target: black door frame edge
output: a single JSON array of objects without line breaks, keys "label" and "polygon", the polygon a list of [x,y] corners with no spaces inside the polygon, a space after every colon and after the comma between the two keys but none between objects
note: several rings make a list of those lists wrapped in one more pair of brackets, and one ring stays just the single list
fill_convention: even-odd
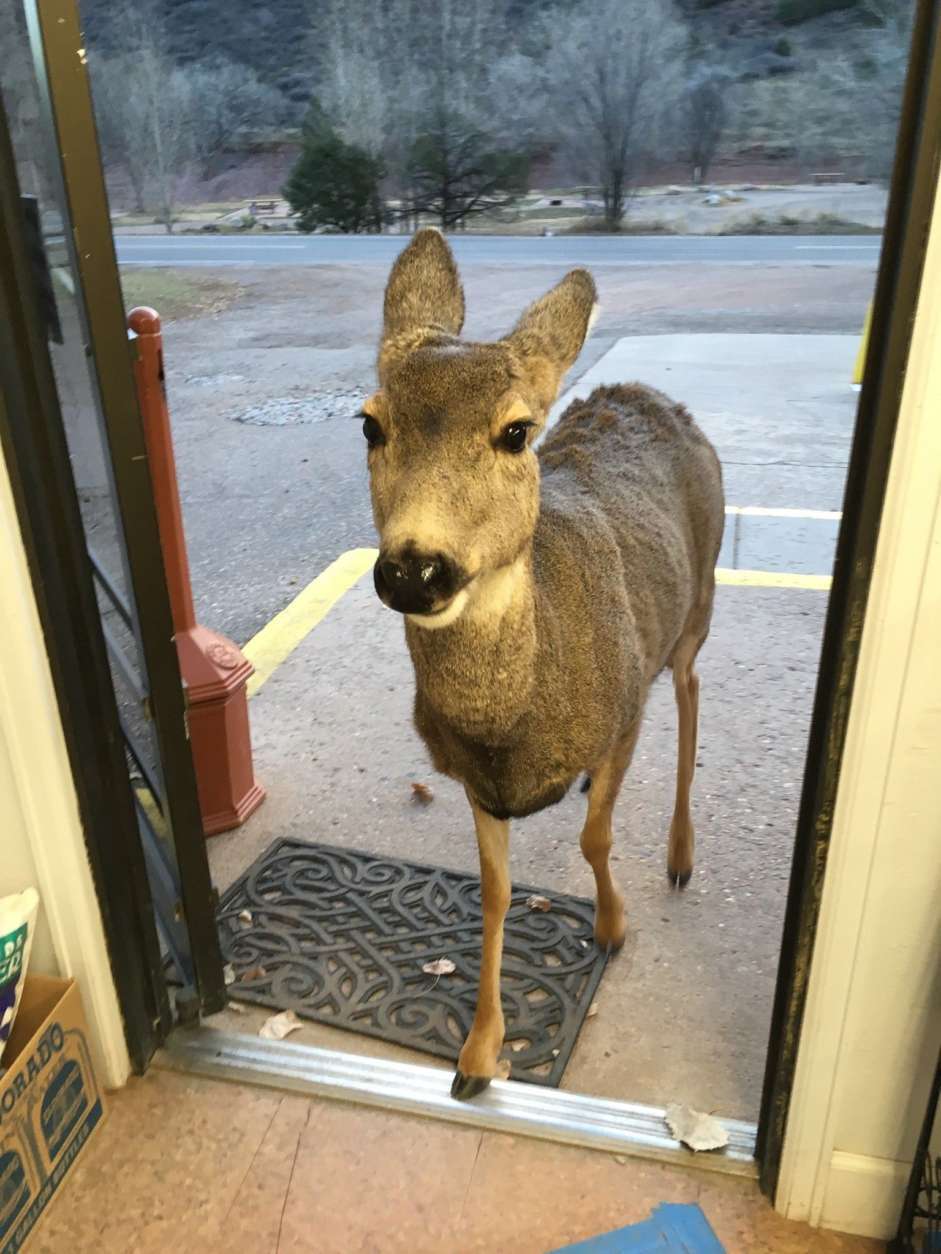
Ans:
[{"label": "black door frame edge", "polygon": [[918,0],[870,330],[869,343],[844,496],[843,511],[821,653],[796,834],[758,1128],[757,1149],[761,1188],[773,1198],[776,1193],[818,922],[837,789],[882,512],[941,160],[941,0]]},{"label": "black door frame edge", "polygon": [[187,1013],[220,1011],[227,1002],[221,953],[215,922],[216,894],[211,881],[174,633],[145,439],[132,367],[125,314],[78,9],[76,0],[24,0],[41,108],[55,138],[63,195],[71,228],[69,244],[80,286],[80,311],[84,314],[92,379],[99,395],[112,477],[127,549],[129,586],[136,611],[140,652],[148,685],[152,723],[164,778],[164,820],[171,834],[170,849],[179,873],[180,908],[189,938],[196,1002],[187,997]]},{"label": "black door frame edge", "polygon": [[149,889],[102,630],[43,319],[36,298],[13,151],[4,110],[0,103],[0,434],[49,659],[90,864],[132,1067],[140,1073],[171,1027],[170,1012]]}]

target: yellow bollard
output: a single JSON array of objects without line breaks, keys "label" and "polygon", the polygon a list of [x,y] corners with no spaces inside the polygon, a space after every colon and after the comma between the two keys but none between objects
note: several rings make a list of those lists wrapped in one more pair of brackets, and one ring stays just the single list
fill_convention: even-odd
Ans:
[{"label": "yellow bollard", "polygon": [[852,383],[859,386],[862,382],[867,353],[872,315],[873,302],[869,301],[865,317],[861,341],[856,358],[852,378]]}]

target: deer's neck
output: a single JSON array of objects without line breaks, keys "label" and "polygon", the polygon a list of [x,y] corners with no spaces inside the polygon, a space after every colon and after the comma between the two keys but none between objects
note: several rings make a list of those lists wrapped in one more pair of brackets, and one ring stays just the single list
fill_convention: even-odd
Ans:
[{"label": "deer's neck", "polygon": [[472,590],[466,610],[454,624],[437,630],[406,623],[406,636],[416,672],[416,682],[422,699],[455,730],[474,740],[496,745],[506,740],[530,704],[535,680],[537,648],[536,596],[531,547],[526,550],[514,563],[482,578]]}]

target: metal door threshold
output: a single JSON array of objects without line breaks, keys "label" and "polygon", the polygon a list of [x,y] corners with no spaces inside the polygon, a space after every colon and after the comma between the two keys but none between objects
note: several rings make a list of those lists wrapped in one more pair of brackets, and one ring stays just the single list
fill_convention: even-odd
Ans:
[{"label": "metal door threshold", "polygon": [[343,1052],[198,1027],[177,1029],[154,1059],[154,1065],[166,1069],[346,1101],[450,1121],[489,1130],[750,1177],[756,1176],[755,1148],[756,1126],[748,1122],[722,1119],[731,1139],[725,1151],[694,1154],[680,1145],[668,1134],[662,1109],[508,1081],[494,1081],[486,1092],[468,1104],[450,1098],[451,1070],[397,1062]]}]

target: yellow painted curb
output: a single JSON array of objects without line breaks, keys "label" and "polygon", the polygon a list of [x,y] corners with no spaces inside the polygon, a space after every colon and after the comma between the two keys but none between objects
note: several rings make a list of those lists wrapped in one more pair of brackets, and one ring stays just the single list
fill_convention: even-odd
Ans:
[{"label": "yellow painted curb", "polygon": [[855,362],[852,379],[854,386],[862,383],[868,347],[873,307],[873,303],[870,299],[865,316],[861,341]]},{"label": "yellow painted curb", "polygon": [[717,568],[715,573],[717,584],[736,586],[769,587],[821,590],[830,590],[832,579],[831,575],[778,572],[740,569]]},{"label": "yellow painted curb", "polygon": [[[307,586],[244,646],[243,652],[255,669],[247,685],[248,697],[255,695],[268,679],[345,594],[374,564],[378,555],[378,549],[362,548],[348,551],[340,556]],[[716,568],[716,582],[723,585],[817,590],[828,590],[832,584],[830,575]]]},{"label": "yellow painted curb", "polygon": [[312,581],[278,614],[249,641],[242,650],[256,670],[247,683],[247,693],[250,698],[260,689],[271,675],[340,599],[374,564],[379,551],[371,548],[360,548],[345,552]]}]

